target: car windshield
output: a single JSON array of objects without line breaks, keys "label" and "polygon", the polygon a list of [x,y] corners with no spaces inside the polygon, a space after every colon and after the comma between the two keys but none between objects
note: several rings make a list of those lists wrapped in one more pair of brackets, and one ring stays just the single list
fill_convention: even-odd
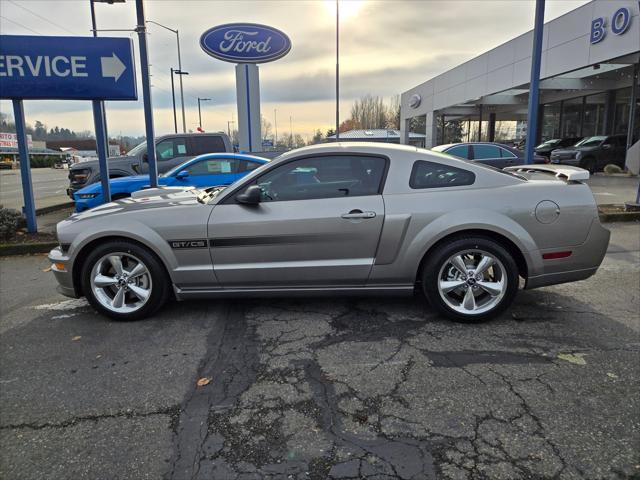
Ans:
[{"label": "car windshield", "polygon": [[575,144],[575,147],[586,147],[597,146],[604,141],[607,137],[603,136],[596,136],[592,137],[588,137],[582,140]]},{"label": "car windshield", "polygon": [[559,139],[551,139],[542,143],[535,148],[544,148],[544,147],[557,145],[561,140]]},{"label": "car windshield", "polygon": [[131,151],[127,152],[127,156],[137,156],[137,155],[146,151],[146,141],[145,141],[135,146]]}]

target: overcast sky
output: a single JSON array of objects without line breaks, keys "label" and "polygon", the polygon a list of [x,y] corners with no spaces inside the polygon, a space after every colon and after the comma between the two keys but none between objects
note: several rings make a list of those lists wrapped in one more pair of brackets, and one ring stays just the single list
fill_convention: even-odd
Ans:
[{"label": "overcast sky", "polygon": [[[147,18],[180,30],[183,69],[191,75],[184,77],[187,128],[196,129],[198,121],[197,96],[214,99],[203,104],[203,125],[206,131],[227,130],[227,122],[236,116],[234,65],[214,59],[203,52],[199,45],[199,36],[210,27],[228,22],[251,22],[271,25],[287,33],[292,41],[292,51],[282,59],[260,66],[262,113],[273,125],[276,108],[279,131],[288,133],[292,117],[293,131],[307,137],[316,127],[325,131],[334,124],[335,112],[334,82],[335,64],[335,2],[324,0],[299,1],[145,0]],[[341,0],[341,117],[348,115],[352,100],[368,93],[387,98],[404,91],[532,28],[535,5],[533,0],[362,1]],[[1,34],[90,35],[89,0],[0,0],[0,30]],[[173,132],[169,68],[177,66],[175,34],[150,24],[149,49],[156,134]],[[42,121],[50,127],[58,125],[77,130],[93,130],[90,101],[26,101],[25,108],[28,122]],[[111,136],[145,133],[140,87],[140,102],[107,102],[108,129]],[[135,1],[129,0],[124,4],[96,4],[98,29],[127,29],[135,26]],[[545,20],[549,21],[583,4],[586,0],[547,0]],[[1,101],[0,112],[11,113],[10,102]],[[126,36],[126,32],[105,33],[99,35]],[[133,34],[138,59],[137,35]]]}]

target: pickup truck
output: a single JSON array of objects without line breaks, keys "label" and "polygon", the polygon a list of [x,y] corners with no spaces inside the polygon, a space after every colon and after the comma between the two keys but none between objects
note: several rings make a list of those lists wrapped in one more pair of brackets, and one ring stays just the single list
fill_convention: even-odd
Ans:
[{"label": "pickup truck", "polygon": [[[196,156],[207,153],[233,152],[233,147],[226,133],[198,133],[196,134],[174,134],[158,137],[155,142],[158,173],[164,173],[176,166]],[[109,179],[148,173],[149,168],[146,151],[146,141],[135,147],[124,156],[112,157],[108,158]],[[91,160],[72,165],[69,171],[70,184],[67,193],[72,199],[75,192],[89,185],[100,181],[99,161]]]}]

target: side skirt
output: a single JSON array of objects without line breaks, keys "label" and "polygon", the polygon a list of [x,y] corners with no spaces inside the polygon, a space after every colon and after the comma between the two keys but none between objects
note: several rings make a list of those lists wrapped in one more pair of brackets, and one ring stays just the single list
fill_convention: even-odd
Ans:
[{"label": "side skirt", "polygon": [[261,288],[205,289],[182,289],[174,285],[174,291],[177,300],[216,298],[251,297],[306,297],[339,296],[366,296],[373,295],[396,296],[411,296],[414,292],[414,285],[375,286],[353,287],[316,287],[286,288]]}]

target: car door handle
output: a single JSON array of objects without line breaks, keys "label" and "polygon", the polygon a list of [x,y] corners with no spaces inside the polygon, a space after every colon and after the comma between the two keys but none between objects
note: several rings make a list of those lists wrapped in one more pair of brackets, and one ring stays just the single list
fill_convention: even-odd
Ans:
[{"label": "car door handle", "polygon": [[374,218],[376,217],[376,213],[372,211],[366,211],[364,212],[360,210],[356,209],[349,212],[350,213],[345,213],[341,215],[341,218],[348,219],[369,219]]}]

